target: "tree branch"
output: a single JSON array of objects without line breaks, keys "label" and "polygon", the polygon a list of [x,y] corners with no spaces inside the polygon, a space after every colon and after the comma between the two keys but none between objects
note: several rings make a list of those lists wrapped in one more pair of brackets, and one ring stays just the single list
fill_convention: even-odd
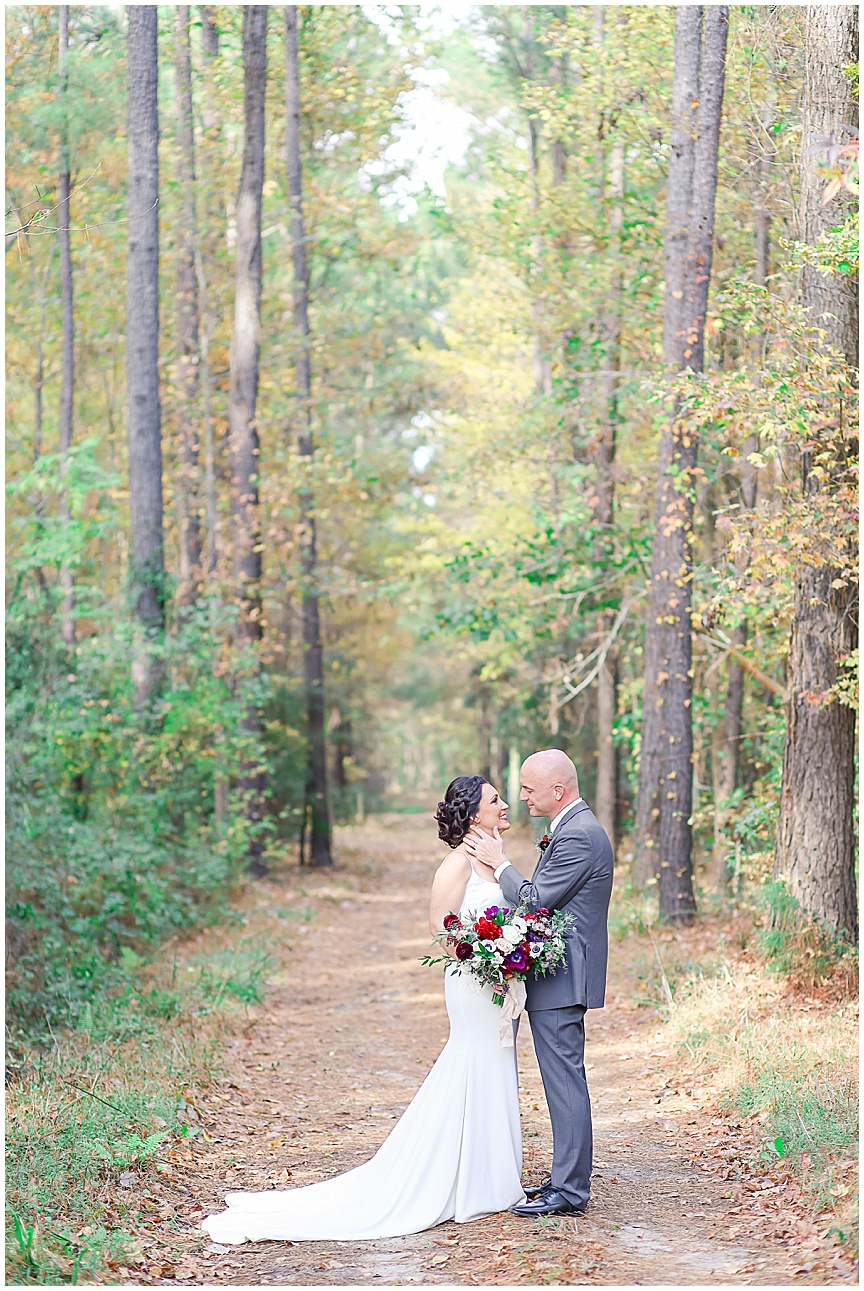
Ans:
[{"label": "tree branch", "polygon": [[694,631],[708,643],[715,646],[734,658],[742,668],[765,688],[778,695],[785,704],[788,698],[787,692],[785,688],[761,669],[730,642],[714,638],[694,623]]}]

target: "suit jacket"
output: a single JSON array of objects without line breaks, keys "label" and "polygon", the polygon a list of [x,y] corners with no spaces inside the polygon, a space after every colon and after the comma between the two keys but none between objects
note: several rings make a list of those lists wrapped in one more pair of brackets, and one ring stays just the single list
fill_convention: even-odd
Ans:
[{"label": "suit jacket", "polygon": [[500,874],[499,883],[506,899],[514,905],[524,901],[530,909],[544,908],[564,910],[576,919],[567,936],[567,962],[545,977],[535,973],[526,980],[528,1012],[577,1005],[598,1009],[604,1005],[608,946],[607,917],[613,879],[613,850],[607,835],[586,803],[580,802],[557,827],[546,849],[539,858],[531,879],[524,879],[515,867],[509,866]]}]

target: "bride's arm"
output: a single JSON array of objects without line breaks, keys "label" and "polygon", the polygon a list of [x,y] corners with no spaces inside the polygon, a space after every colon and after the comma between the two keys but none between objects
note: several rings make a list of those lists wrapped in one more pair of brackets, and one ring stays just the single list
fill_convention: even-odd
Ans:
[{"label": "bride's arm", "polygon": [[443,930],[443,920],[449,912],[458,912],[463,899],[470,871],[470,863],[466,855],[458,850],[454,850],[445,858],[435,875],[430,896],[429,917],[430,930],[434,936]]}]

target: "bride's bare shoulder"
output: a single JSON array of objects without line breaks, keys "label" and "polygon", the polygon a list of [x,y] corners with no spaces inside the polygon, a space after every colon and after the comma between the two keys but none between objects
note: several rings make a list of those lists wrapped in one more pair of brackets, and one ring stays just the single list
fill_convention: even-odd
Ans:
[{"label": "bride's bare shoulder", "polygon": [[439,867],[438,873],[443,875],[462,876],[467,876],[471,867],[467,853],[460,848],[454,848],[446,854]]}]

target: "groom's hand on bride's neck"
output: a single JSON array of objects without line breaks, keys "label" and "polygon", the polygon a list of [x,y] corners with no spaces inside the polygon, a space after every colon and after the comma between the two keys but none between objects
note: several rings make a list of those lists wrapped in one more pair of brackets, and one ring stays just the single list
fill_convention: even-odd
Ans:
[{"label": "groom's hand on bride's neck", "polygon": [[465,842],[473,858],[494,872],[506,859],[503,840],[497,826],[491,835],[479,826],[474,825],[465,837]]}]

